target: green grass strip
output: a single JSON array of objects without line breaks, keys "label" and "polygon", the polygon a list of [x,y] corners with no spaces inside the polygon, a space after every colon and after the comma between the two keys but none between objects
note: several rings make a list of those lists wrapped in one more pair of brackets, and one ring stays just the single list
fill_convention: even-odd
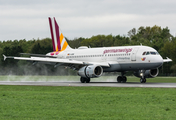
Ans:
[{"label": "green grass strip", "polygon": [[138,119],[159,119],[157,120],[166,119],[176,119],[175,111],[176,111],[176,88],[132,88],[98,87],[60,87],[38,86],[5,86],[1,85],[0,88],[0,119],[17,120],[21,119],[34,120],[47,120],[51,119],[70,120],[107,120]]}]

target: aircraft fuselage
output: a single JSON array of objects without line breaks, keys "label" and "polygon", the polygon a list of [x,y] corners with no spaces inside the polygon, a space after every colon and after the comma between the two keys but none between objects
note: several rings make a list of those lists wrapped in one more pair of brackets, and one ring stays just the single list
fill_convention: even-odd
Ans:
[{"label": "aircraft fuselage", "polygon": [[[94,48],[90,48],[84,47],[76,49],[66,50],[59,53],[56,54],[58,55],[53,54],[55,57],[56,55],[58,59],[67,59],[80,61],[89,62],[108,62],[110,66],[111,67],[103,67],[103,71],[106,72],[111,72],[115,71],[120,72],[125,71],[144,70],[154,69],[160,67],[163,63],[163,59],[158,53],[156,50],[150,47],[146,46],[124,46],[120,47],[108,47]],[[49,55],[51,55],[51,53],[46,54]]]}]

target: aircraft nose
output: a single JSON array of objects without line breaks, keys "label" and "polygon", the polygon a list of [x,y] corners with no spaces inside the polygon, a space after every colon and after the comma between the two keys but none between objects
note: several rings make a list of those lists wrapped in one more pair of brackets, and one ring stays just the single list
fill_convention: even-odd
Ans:
[{"label": "aircraft nose", "polygon": [[150,63],[152,63],[153,68],[160,68],[158,67],[162,66],[163,62],[163,58],[159,55],[155,55],[157,56],[152,56],[149,60]]},{"label": "aircraft nose", "polygon": [[155,61],[158,67],[162,66],[163,62],[163,59],[160,55],[156,57]]}]

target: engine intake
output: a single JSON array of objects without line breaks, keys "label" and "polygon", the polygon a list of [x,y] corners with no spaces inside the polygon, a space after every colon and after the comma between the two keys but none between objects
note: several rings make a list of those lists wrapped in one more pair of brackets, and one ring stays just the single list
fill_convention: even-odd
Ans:
[{"label": "engine intake", "polygon": [[[147,78],[152,78],[156,77],[159,73],[158,67],[157,69],[146,70],[144,74],[144,77]],[[139,70],[138,72],[134,72],[134,74],[136,77],[140,77],[141,78],[140,72],[141,73]]]},{"label": "engine intake", "polygon": [[91,78],[100,77],[101,76],[103,72],[103,68],[101,66],[93,65],[88,65],[90,66],[85,66],[79,69],[78,74],[78,75],[82,77]]}]

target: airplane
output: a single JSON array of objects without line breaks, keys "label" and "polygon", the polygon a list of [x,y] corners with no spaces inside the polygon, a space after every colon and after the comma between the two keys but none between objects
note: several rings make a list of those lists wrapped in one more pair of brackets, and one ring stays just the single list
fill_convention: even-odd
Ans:
[{"label": "airplane", "polygon": [[77,73],[80,77],[80,82],[83,83],[89,83],[91,78],[97,78],[101,76],[102,76],[103,72],[119,72],[122,74],[121,75],[117,77],[117,82],[120,83],[126,83],[127,79],[125,75],[125,73],[129,71],[133,71],[135,76],[140,78],[140,82],[142,83],[146,83],[146,78],[152,78],[156,77],[159,73],[159,72],[158,68],[161,67],[164,62],[171,62],[172,60],[167,57],[167,59],[163,59],[160,55],[154,48],[146,46],[141,45],[133,46],[127,46],[107,47],[89,48],[86,46],[80,46],[80,47],[76,49],[72,49],[68,44],[61,31],[57,23],[55,18],[50,18],[49,16],[49,23],[52,41],[53,47],[53,52],[50,52],[45,55],[37,54],[21,53],[26,55],[30,55],[30,57],[15,57],[2,55],[4,56],[4,60],[6,60],[6,58],[12,58],[18,60],[24,60],[31,61],[34,63],[38,63],[51,64],[55,66],[53,67],[61,66],[65,66],[77,71]]}]

